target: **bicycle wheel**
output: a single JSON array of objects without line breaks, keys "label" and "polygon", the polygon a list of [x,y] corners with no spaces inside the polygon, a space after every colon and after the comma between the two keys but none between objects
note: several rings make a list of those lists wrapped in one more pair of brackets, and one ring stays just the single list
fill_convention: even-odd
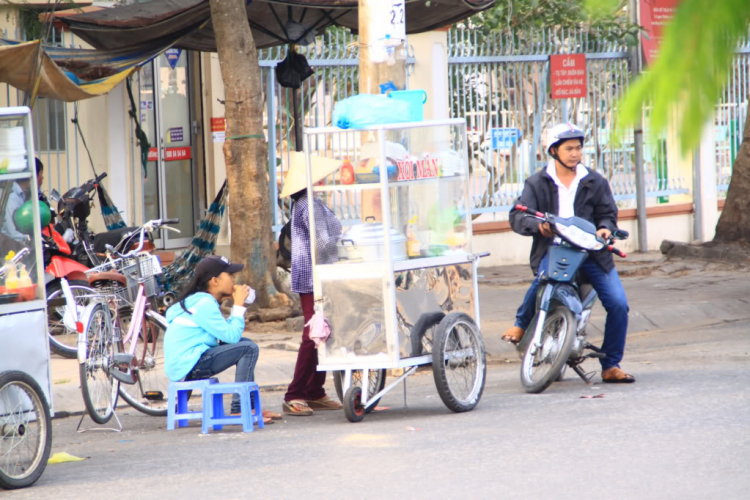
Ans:
[{"label": "bicycle wheel", "polygon": [[[56,281],[49,284],[46,289],[48,308],[48,332],[50,347],[53,352],[67,358],[75,358],[77,354],[77,331],[67,328],[63,321],[64,315],[67,307],[60,282]],[[70,280],[69,284],[80,314],[88,303],[92,295],[96,294],[95,290],[90,287],[88,281],[78,280]]]},{"label": "bicycle wheel", "polygon": [[[165,330],[161,323],[146,315],[138,334],[134,336],[132,341],[121,345],[121,349],[125,352],[130,352],[131,342],[136,341],[134,369],[136,382],[133,384],[120,383],[120,395],[134,408],[150,416],[166,416],[168,407],[167,401],[169,382],[164,371],[164,359],[163,342]],[[121,315],[121,322],[122,337],[126,337],[133,313]]]},{"label": "bicycle wheel", "polygon": [[[387,372],[384,368],[383,370],[368,370],[369,383],[368,388],[368,399],[382,390],[385,386]],[[334,385],[337,395],[342,404],[345,402],[343,389],[344,371],[333,371]],[[363,370],[353,370],[351,387],[362,387]],[[379,399],[370,405],[365,413],[370,413],[377,406]]]},{"label": "bicycle wheel", "polygon": [[7,371],[0,374],[0,488],[13,489],[27,487],[35,483],[43,473],[49,457],[52,441],[51,419],[49,406],[41,389],[34,379],[27,374],[19,371]]},{"label": "bicycle wheel", "polygon": [[85,332],[86,350],[86,361],[79,365],[79,372],[82,394],[85,406],[89,415],[97,424],[105,424],[112,418],[117,403],[119,382],[111,374],[116,346],[113,333],[113,324],[108,305],[99,302],[94,307],[88,319]]},{"label": "bicycle wheel", "polygon": [[576,321],[573,313],[563,306],[559,305],[551,310],[544,323],[541,340],[541,346],[537,347],[530,341],[523,358],[521,368],[521,382],[527,393],[540,393],[550,386],[555,379],[561,374],[563,367],[567,361],[575,339]]},{"label": "bicycle wheel", "polygon": [[433,375],[439,395],[446,406],[454,412],[464,412],[473,409],[478,403],[483,392],[486,374],[485,349],[478,327],[471,317],[464,313],[453,312],[447,315],[438,325],[433,342]]}]

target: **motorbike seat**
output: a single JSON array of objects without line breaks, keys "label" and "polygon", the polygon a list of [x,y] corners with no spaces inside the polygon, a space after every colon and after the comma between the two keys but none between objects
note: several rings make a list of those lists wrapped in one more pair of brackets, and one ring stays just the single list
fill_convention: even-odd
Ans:
[{"label": "motorbike seat", "polygon": [[97,273],[89,275],[88,279],[90,286],[95,286],[100,284],[104,285],[107,282],[114,281],[120,284],[124,287],[127,285],[126,277],[118,272],[109,271],[111,272],[105,272]]},{"label": "motorbike seat", "polygon": [[105,253],[107,244],[114,247],[122,240],[124,236],[130,232],[136,231],[140,228],[134,227],[126,227],[94,235],[93,249],[95,253]]}]

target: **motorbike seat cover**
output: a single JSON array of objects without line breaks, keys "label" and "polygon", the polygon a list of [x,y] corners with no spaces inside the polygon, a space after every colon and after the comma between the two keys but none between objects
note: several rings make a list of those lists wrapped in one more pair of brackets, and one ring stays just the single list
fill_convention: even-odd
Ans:
[{"label": "motorbike seat cover", "polygon": [[92,274],[88,277],[89,284],[93,286],[96,282],[105,281],[115,281],[119,283],[123,286],[127,284],[125,276],[117,272],[104,272]]},{"label": "motorbike seat cover", "polygon": [[99,233],[94,236],[94,252],[98,253],[102,253],[106,252],[106,246],[109,245],[116,247],[117,245],[127,233],[140,229],[136,227],[126,227],[102,233]]}]

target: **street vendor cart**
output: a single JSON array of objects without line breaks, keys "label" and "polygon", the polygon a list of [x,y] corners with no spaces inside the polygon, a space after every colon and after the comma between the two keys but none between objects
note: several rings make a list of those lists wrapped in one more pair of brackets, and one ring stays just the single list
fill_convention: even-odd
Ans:
[{"label": "street vendor cart", "polygon": [[[343,225],[343,233],[337,247],[337,258],[322,260],[313,247],[314,290],[316,314],[322,314],[330,325],[331,336],[319,348],[319,371],[331,371],[349,422],[359,422],[373,409],[381,397],[422,366],[431,364],[438,393],[447,407],[456,412],[470,411],[478,404],[484,388],[486,367],[484,343],[481,337],[477,277],[479,255],[473,254],[466,128],[464,120],[456,119],[375,126],[366,129],[310,128],[305,130],[310,234],[316,234],[313,195],[328,205]],[[312,186],[311,160],[318,155],[343,162],[341,168]],[[386,386],[386,370],[394,370],[401,376]]]},{"label": "street vendor cart", "polygon": [[40,206],[36,172],[30,109],[25,107],[0,108],[0,488],[17,488],[31,485],[40,477],[47,463],[52,441],[51,418],[51,392],[43,261],[41,239],[41,218],[47,206]]}]

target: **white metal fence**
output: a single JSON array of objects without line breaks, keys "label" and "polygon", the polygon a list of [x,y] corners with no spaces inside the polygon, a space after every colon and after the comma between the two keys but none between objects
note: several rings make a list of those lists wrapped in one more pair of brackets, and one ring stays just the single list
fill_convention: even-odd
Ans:
[{"label": "white metal fence", "polygon": [[720,192],[725,192],[728,188],[732,172],[732,166],[739,150],[748,109],[748,97],[750,93],[750,38],[741,43],[733,60],[729,81],[724,90],[716,109],[715,127],[716,133],[716,154],[717,184]]},{"label": "white metal fence", "polygon": [[[607,34],[562,30],[541,30],[533,33],[505,34],[485,34],[475,30],[456,29],[449,32],[449,74],[451,117],[466,117],[471,137],[470,152],[475,213],[507,211],[521,192],[525,178],[547,162],[543,132],[550,126],[563,121],[577,123],[586,133],[583,164],[598,170],[610,180],[616,200],[635,200],[636,192],[632,130],[620,142],[612,130],[618,102],[630,83],[629,60],[630,55],[626,46],[608,39]],[[584,98],[556,100],[550,99],[550,54],[587,54],[587,94]],[[650,141],[644,152],[647,196],[654,197],[688,192],[685,181],[667,168],[665,140]],[[518,129],[520,136],[515,144],[492,144],[493,129]]]},{"label": "white metal fence", "polygon": [[[618,102],[630,82],[628,49],[621,43],[609,40],[606,33],[590,33],[562,30],[543,30],[533,33],[487,35],[475,30],[454,29],[448,35],[450,116],[466,118],[469,130],[469,155],[471,160],[474,213],[501,212],[508,209],[522,188],[524,179],[546,162],[543,133],[548,125],[561,121],[575,122],[586,131],[585,164],[608,176],[617,200],[634,200],[636,192],[632,132],[619,142],[614,139],[612,125]],[[288,206],[277,200],[288,164],[288,154],[297,148],[296,131],[302,141],[302,126],[323,126],[329,124],[335,102],[358,92],[358,47],[356,38],[340,29],[327,33],[311,46],[300,49],[316,72],[302,86],[295,101],[291,90],[278,86],[273,68],[286,57],[286,47],[263,50],[260,54],[268,142],[271,179],[269,186],[274,204],[274,227],[277,231],[288,217]],[[76,106],[42,98],[34,110],[35,141],[41,160],[57,175],[48,175],[43,188],[63,190],[86,180],[88,160],[81,151],[79,132],[69,125]],[[732,78],[717,106],[716,125],[717,184],[720,190],[726,190],[731,174],[731,167],[741,142],[750,91],[750,44],[749,40],[741,45],[733,63]],[[647,197],[658,197],[690,192],[676,168],[668,166],[665,137],[652,138],[648,130],[648,107],[644,111],[644,157]],[[585,98],[570,100],[553,100],[549,98],[549,54],[586,53],[588,94]],[[521,137],[512,146],[492,148],[492,129],[518,128]],[[17,105],[23,103],[23,92],[0,85],[0,105]],[[55,42],[68,47],[75,43],[71,34],[55,34]],[[408,59],[408,67],[413,68],[413,58]]]}]

